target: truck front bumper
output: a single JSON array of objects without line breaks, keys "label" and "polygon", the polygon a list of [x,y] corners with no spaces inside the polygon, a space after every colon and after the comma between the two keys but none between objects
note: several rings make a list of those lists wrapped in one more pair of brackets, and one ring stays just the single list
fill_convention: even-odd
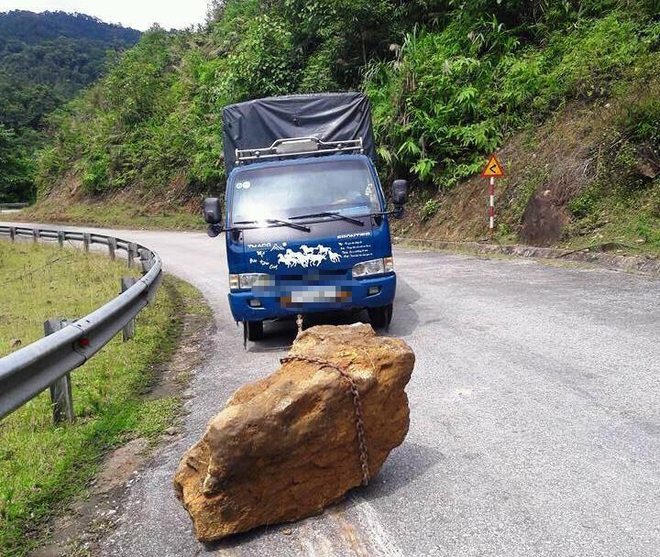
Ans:
[{"label": "truck front bumper", "polygon": [[300,314],[317,313],[337,310],[360,309],[385,306],[393,303],[396,287],[396,276],[393,272],[383,275],[361,279],[344,280],[334,283],[312,284],[299,283],[270,289],[258,289],[235,291],[229,293],[228,298],[232,314],[236,321],[260,321],[294,316]]}]

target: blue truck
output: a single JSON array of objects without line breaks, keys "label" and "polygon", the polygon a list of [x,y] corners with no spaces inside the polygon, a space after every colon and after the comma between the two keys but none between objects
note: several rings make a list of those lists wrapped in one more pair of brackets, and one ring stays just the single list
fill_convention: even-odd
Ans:
[{"label": "blue truck", "polygon": [[376,157],[368,98],[358,93],[334,93],[267,98],[231,105],[223,110],[224,157],[227,174],[224,227],[220,199],[206,198],[203,209],[210,237],[225,232],[229,277],[229,303],[234,320],[243,323],[245,338],[254,341],[263,338],[264,321],[343,309],[366,309],[374,328],[387,327],[391,321],[396,284],[389,226],[389,217],[400,218],[407,198],[407,181],[395,180],[392,186],[393,210],[389,211],[375,166]]}]

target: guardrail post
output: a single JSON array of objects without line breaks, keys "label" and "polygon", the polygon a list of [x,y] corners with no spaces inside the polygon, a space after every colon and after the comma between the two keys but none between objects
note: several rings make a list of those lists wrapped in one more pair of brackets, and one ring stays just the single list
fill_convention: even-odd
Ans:
[{"label": "guardrail post", "polygon": [[153,265],[153,257],[150,251],[146,249],[142,249],[140,252],[140,257],[142,268],[143,275],[145,274],[150,270]]},{"label": "guardrail post", "polygon": [[128,267],[132,268],[134,264],[134,259],[137,252],[137,244],[133,243],[128,243],[127,249],[127,253]]},{"label": "guardrail post", "polygon": [[35,227],[32,231],[33,235],[33,242],[36,243],[37,243],[40,237],[40,230],[36,228]]},{"label": "guardrail post", "polygon": [[[133,338],[135,333],[135,317],[128,322],[122,330],[122,338],[125,343],[128,340]],[[134,277],[121,277],[121,292],[123,293],[136,283],[137,279]]]},{"label": "guardrail post", "polygon": [[65,232],[60,230],[57,234],[57,238],[58,244],[60,248],[63,248],[65,239]]},{"label": "guardrail post", "polygon": [[[67,373],[50,386],[50,392],[52,404],[53,422],[56,424],[66,421],[72,424],[75,420],[72,396],[72,390],[70,377],[69,373]],[[69,324],[68,320],[60,319],[50,319],[44,323],[44,332],[46,336],[60,330]]]},{"label": "guardrail post", "polygon": [[16,230],[13,226],[9,228],[10,241],[15,242],[16,236]]},{"label": "guardrail post", "polygon": [[108,240],[108,244],[109,257],[113,262],[116,258],[117,239],[113,237],[109,237]]},{"label": "guardrail post", "polygon": [[89,233],[83,233],[83,242],[84,250],[85,252],[89,252],[91,240],[91,234]]}]

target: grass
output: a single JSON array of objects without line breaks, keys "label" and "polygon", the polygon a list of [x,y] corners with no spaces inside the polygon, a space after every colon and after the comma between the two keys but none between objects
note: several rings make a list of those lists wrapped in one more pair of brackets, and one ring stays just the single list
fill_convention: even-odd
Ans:
[{"label": "grass", "polygon": [[0,282],[4,285],[0,291],[0,305],[3,317],[0,323],[0,356],[6,355],[18,341],[24,346],[43,336],[43,323],[46,319],[59,317],[74,318],[83,316],[117,295],[120,290],[120,277],[127,275],[137,276],[136,271],[129,271],[124,263],[118,261],[113,264],[104,256],[90,255],[71,247],[60,250],[51,246],[26,243],[13,244],[2,241],[0,245]]},{"label": "grass", "polygon": [[191,214],[182,210],[162,209],[153,213],[149,212],[141,205],[124,202],[77,202],[70,204],[52,203],[47,199],[40,203],[24,210],[19,213],[13,213],[7,216],[12,220],[28,220],[34,222],[46,222],[118,228],[137,229],[199,230],[204,229],[205,225],[200,215]]},{"label": "grass", "polygon": [[[655,175],[659,168],[656,156],[647,144],[636,146],[625,137],[602,156],[606,162],[597,166],[602,169],[589,186],[567,203],[572,218],[564,233],[564,244],[574,249],[591,245],[609,244],[621,253],[660,255],[660,176]],[[645,167],[649,175],[644,175],[639,169]],[[660,110],[656,116],[660,119]]]},{"label": "grass", "polygon": [[623,255],[652,256],[660,257],[660,218],[632,210],[615,210],[606,214],[606,218],[593,229],[588,228],[580,235],[571,236],[559,244],[560,248],[573,249],[598,248],[603,245],[611,247],[616,254]]},{"label": "grass", "polygon": [[[48,520],[73,497],[85,492],[106,451],[132,438],[139,437],[156,440],[164,430],[175,422],[180,406],[178,398],[147,399],[143,396],[153,384],[157,364],[167,360],[175,347],[180,329],[180,317],[183,311],[200,314],[205,311],[200,295],[193,287],[167,276],[154,302],[137,317],[135,339],[124,343],[117,337],[86,364],[71,374],[76,421],[73,425],[52,425],[49,393],[43,393],[0,422],[0,554],[7,557],[20,557],[39,544]],[[9,352],[14,339],[21,339],[23,346],[42,336],[42,321],[52,317],[80,317],[119,293],[119,276],[128,274],[124,264],[111,262],[100,255],[46,246],[0,242],[0,306],[3,318],[0,322],[0,355]]]}]

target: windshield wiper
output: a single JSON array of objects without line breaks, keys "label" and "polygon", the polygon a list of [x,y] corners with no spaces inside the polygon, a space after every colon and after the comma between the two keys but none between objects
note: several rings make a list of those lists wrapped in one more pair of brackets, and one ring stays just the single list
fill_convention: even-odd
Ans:
[{"label": "windshield wiper", "polygon": [[[308,227],[287,221],[278,219],[266,219],[264,222],[271,225],[286,226],[302,231],[306,232],[310,232],[312,230]],[[232,224],[238,225],[242,225],[257,224],[260,222],[253,220],[251,221],[236,221]]]},{"label": "windshield wiper", "polygon": [[291,220],[308,218],[325,217],[334,217],[360,226],[364,226],[364,222],[344,215],[338,212],[320,212],[316,213],[301,215],[290,217]]},{"label": "windshield wiper", "polygon": [[266,222],[270,224],[274,224],[286,226],[299,230],[307,232],[310,232],[311,230],[309,227],[290,222],[291,221],[276,219],[267,219]]}]

